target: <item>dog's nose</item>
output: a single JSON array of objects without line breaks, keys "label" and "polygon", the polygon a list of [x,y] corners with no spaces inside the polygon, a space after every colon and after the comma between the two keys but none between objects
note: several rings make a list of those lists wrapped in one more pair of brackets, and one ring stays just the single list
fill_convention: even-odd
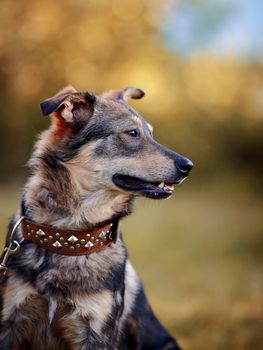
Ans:
[{"label": "dog's nose", "polygon": [[187,176],[193,167],[193,162],[188,159],[184,157],[180,157],[180,158],[176,160],[176,166],[177,170],[183,174],[185,176]]}]

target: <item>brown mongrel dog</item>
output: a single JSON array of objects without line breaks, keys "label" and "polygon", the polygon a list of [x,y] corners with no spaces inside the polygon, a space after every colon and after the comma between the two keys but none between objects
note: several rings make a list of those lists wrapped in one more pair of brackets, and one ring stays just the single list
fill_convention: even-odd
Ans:
[{"label": "brown mongrel dog", "polygon": [[[155,317],[146,299],[140,279],[127,258],[127,253],[118,229],[118,220],[130,213],[133,199],[138,195],[156,199],[168,198],[171,194],[175,184],[179,184],[188,174],[192,167],[191,161],[157,143],[152,137],[152,127],[132,108],[125,101],[129,98],[141,98],[145,94],[141,90],[134,88],[110,91],[99,96],[88,93],[77,92],[73,87],[66,87],[55,96],[43,102],[41,108],[44,115],[51,115],[52,126],[41,135],[29,163],[33,173],[24,188],[21,207],[10,224],[10,232],[20,216],[25,216],[15,233],[15,239],[21,246],[17,255],[10,256],[7,265],[8,271],[1,283],[1,307],[0,350],[38,350],[155,349],[179,349],[175,340],[168,334]],[[9,232],[7,243],[11,240]]]}]

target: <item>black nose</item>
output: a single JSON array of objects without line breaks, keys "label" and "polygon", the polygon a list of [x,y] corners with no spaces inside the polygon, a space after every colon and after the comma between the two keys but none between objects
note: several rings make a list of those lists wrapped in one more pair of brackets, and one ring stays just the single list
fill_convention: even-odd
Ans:
[{"label": "black nose", "polygon": [[183,157],[181,157],[176,160],[176,166],[177,170],[181,172],[184,176],[187,176],[192,168],[193,167],[193,163],[188,159]]}]

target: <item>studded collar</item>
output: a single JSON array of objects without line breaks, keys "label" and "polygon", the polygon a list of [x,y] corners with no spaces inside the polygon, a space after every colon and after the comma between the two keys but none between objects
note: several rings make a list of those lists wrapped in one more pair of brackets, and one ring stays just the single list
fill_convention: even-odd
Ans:
[{"label": "studded collar", "polygon": [[39,225],[31,222],[24,218],[21,223],[22,234],[25,240],[37,245],[53,253],[64,255],[77,256],[86,255],[103,250],[117,241],[118,231],[118,225],[119,219],[115,219],[109,224],[105,225],[102,227],[96,227],[87,231],[62,230],[49,226]]}]

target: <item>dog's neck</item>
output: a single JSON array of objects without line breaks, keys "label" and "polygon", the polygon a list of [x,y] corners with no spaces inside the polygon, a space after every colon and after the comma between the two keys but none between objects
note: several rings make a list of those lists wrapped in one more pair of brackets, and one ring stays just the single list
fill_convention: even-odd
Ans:
[{"label": "dog's neck", "polygon": [[117,216],[122,217],[129,214],[132,202],[132,198],[124,194],[118,194],[106,190],[88,191],[81,189],[69,179],[67,183],[59,183],[59,178],[56,178],[48,188],[47,183],[44,176],[36,172],[29,180],[24,189],[23,198],[23,210],[26,217],[36,223],[44,225],[52,226],[63,229],[82,230],[98,225],[109,222]]}]

